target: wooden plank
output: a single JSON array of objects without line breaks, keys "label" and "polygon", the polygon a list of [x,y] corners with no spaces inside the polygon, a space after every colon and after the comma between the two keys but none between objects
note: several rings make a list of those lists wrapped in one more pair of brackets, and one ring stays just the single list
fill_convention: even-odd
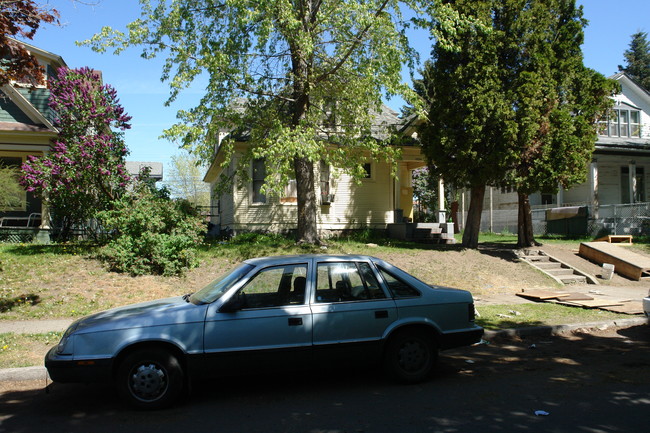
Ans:
[{"label": "wooden plank", "polygon": [[628,314],[643,314],[643,307],[641,301],[629,301],[631,302],[626,302],[619,306],[610,306],[602,307],[603,310],[619,313]]},{"label": "wooden plank", "polygon": [[594,300],[594,298],[588,295],[581,293],[575,292],[573,292],[568,295],[570,296],[562,297],[561,300],[564,301],[577,301],[590,300]]},{"label": "wooden plank", "polygon": [[632,239],[634,238],[630,235],[607,235],[607,236],[596,239],[595,242],[621,243],[632,244]]},{"label": "wooden plank", "polygon": [[524,298],[536,300],[559,299],[565,297],[570,296],[570,294],[565,292],[557,292],[539,289],[535,290],[527,290],[516,295]]},{"label": "wooden plank", "polygon": [[615,272],[637,281],[644,277],[650,276],[650,257],[645,256],[616,245],[600,242],[584,242],[580,244],[579,255],[599,264],[610,263],[615,266]]},{"label": "wooden plank", "polygon": [[626,301],[618,300],[609,300],[596,299],[592,300],[570,301],[570,303],[576,305],[589,308],[599,308],[613,306],[619,306],[623,305]]}]

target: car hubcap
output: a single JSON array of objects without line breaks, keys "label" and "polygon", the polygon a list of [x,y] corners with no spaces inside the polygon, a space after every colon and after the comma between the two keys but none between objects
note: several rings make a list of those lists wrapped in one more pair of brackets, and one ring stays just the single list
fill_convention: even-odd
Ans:
[{"label": "car hubcap", "polygon": [[425,366],[427,359],[427,352],[425,347],[418,341],[408,341],[401,346],[399,353],[399,364],[404,371],[409,372],[416,372],[420,370]]},{"label": "car hubcap", "polygon": [[135,397],[141,400],[151,401],[156,399],[163,395],[167,387],[167,380],[164,370],[155,364],[151,363],[149,364],[143,364],[137,367],[131,376],[130,383],[130,387]]}]

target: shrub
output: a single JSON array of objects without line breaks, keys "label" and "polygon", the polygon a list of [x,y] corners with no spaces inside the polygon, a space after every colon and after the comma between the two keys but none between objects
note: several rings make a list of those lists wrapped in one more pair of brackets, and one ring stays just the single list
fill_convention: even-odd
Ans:
[{"label": "shrub", "polygon": [[195,248],[201,241],[205,226],[196,212],[183,201],[170,200],[152,191],[145,185],[141,185],[137,190],[114,202],[113,209],[99,213],[99,218],[107,230],[113,233],[112,239],[100,251],[100,258],[106,262],[112,270],[137,275],[149,274],[166,275],[179,274],[188,269],[198,265]]}]

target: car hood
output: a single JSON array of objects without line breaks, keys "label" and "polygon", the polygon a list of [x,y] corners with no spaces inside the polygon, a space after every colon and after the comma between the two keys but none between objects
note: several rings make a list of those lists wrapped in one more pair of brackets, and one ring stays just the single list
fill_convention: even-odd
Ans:
[{"label": "car hood", "polygon": [[207,305],[196,305],[187,302],[180,296],[124,306],[108,310],[88,316],[78,321],[76,328],[77,333],[144,327],[196,322],[204,321]]}]

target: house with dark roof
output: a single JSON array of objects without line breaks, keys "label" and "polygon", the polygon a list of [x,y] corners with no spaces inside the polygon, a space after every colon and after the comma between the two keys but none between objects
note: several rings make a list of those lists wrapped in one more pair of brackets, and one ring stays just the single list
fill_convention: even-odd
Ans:
[{"label": "house with dark roof", "polygon": [[[391,175],[391,166],[386,162],[369,159],[364,165],[366,176],[359,184],[348,174],[323,162],[315,165],[316,192],[319,202],[317,213],[318,230],[322,232],[367,228],[385,229],[387,225],[413,218],[413,189],[411,183],[413,169],[425,166],[425,161],[418,144],[413,141],[413,145],[402,145],[396,178]],[[219,151],[219,143],[215,143],[215,156],[204,178],[211,186],[213,215],[210,221],[221,230],[235,233],[243,231],[261,231],[282,232],[295,229],[297,225],[297,201],[295,181],[289,182],[282,197],[268,197],[261,192],[265,176],[264,160],[254,160],[249,164],[250,182],[243,185],[236,180],[228,190],[217,193],[217,184],[222,174],[233,173],[237,164],[249,145],[247,134],[241,134],[237,139],[234,158],[224,167],[224,153]],[[386,128],[396,128],[404,133],[405,124],[396,112],[385,106],[381,112],[376,114],[372,134],[377,139],[387,138]],[[413,135],[415,130],[408,130]],[[226,136],[227,130],[220,138]]]},{"label": "house with dark roof", "polygon": [[[48,105],[50,91],[48,85],[58,68],[66,66],[65,61],[59,56],[20,41],[45,69],[45,81],[34,86],[14,82],[0,87],[0,164],[6,167],[20,167],[25,161],[28,155],[42,156],[50,151],[51,140],[59,134],[54,125],[54,114]],[[48,228],[48,211],[40,199],[25,191],[18,200],[18,204],[10,208],[0,208],[0,227],[15,227],[30,228],[32,232]]]}]

